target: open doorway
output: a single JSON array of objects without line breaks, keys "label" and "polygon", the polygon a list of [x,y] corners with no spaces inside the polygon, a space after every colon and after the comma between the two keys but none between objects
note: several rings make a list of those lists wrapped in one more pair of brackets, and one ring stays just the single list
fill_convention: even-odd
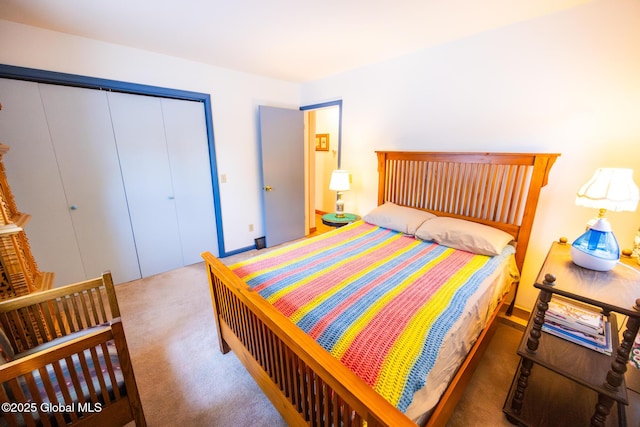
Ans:
[{"label": "open doorway", "polygon": [[336,101],[303,107],[305,119],[305,182],[306,226],[309,234],[315,232],[317,226],[316,221],[317,214],[331,212],[335,209],[336,193],[328,189],[332,170],[340,168],[341,128],[342,101]]}]

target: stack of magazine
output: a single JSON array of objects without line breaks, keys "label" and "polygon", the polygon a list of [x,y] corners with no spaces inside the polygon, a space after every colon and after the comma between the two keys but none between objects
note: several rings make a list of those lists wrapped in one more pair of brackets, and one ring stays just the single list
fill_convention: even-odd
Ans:
[{"label": "stack of magazine", "polygon": [[580,305],[578,303],[554,296],[549,303],[549,307],[545,315],[545,322],[542,327],[542,330],[548,333],[599,352],[610,355],[612,354],[612,348],[610,324],[607,317],[591,308]]}]

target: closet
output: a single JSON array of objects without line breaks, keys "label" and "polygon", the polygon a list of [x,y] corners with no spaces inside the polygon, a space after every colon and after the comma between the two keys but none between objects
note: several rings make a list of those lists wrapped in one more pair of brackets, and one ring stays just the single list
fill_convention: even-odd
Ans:
[{"label": "closet", "polygon": [[56,286],[97,276],[110,269],[117,284],[198,262],[200,252],[216,246],[215,219],[204,110],[199,102],[6,79],[0,79],[0,97],[5,115],[0,120],[0,137],[12,146],[12,159],[6,164],[7,174],[14,186],[14,195],[19,204],[32,214],[29,236],[33,253],[41,267],[55,272]]}]

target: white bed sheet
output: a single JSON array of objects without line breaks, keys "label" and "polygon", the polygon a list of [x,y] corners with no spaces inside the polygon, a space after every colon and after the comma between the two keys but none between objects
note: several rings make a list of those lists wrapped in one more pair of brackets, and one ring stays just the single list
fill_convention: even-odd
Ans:
[{"label": "white bed sheet", "polygon": [[501,267],[496,269],[491,275],[487,277],[468,301],[465,307],[463,316],[455,323],[444,341],[435,364],[427,376],[425,386],[414,394],[413,400],[405,412],[408,417],[420,424],[428,417],[439,400],[480,334],[490,319],[491,315],[502,298],[510,289],[512,283],[519,279],[519,273],[515,261],[515,256],[511,255],[504,260]]}]

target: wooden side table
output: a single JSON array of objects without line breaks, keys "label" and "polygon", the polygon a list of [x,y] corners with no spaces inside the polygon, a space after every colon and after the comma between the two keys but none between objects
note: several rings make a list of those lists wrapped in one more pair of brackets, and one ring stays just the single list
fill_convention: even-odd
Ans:
[{"label": "wooden side table", "polygon": [[360,219],[360,216],[353,214],[345,213],[343,217],[337,217],[335,213],[328,213],[321,216],[323,224],[334,227],[338,228],[348,224],[356,221]]},{"label": "wooden side table", "polygon": [[[534,285],[540,292],[518,350],[521,360],[502,411],[513,424],[530,426],[567,426],[590,425],[595,427],[613,425],[626,426],[625,405],[629,404],[625,378],[629,354],[640,325],[640,272],[637,264],[625,259],[609,272],[592,271],[578,266],[571,261],[570,245],[555,242],[552,246]],[[543,332],[542,327],[549,301],[555,294],[597,307],[610,319],[613,348],[612,355],[606,355]],[[619,342],[615,312],[627,317],[622,342]],[[612,411],[615,403],[619,411]]]}]

